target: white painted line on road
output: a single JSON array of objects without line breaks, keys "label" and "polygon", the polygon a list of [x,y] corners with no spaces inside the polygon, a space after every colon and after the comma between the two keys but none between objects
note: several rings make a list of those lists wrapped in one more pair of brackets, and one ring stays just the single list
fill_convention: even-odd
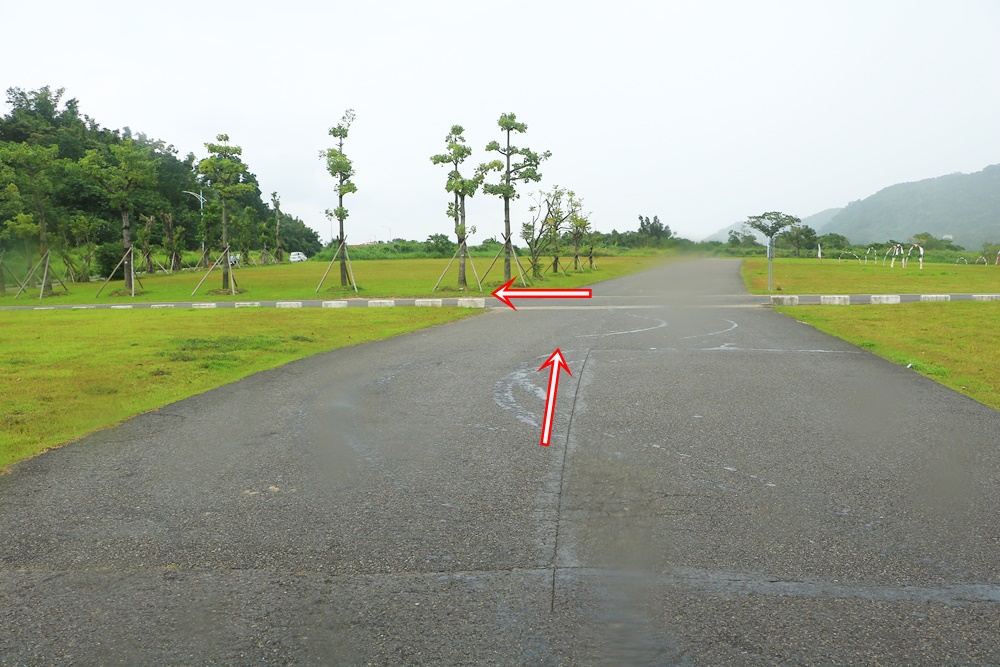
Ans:
[{"label": "white painted line on road", "polygon": [[275,307],[278,308],[302,308],[302,302],[276,302]]},{"label": "white painted line on road", "polygon": [[681,340],[686,340],[696,338],[705,337],[727,333],[734,330],[738,328],[738,324],[730,320],[723,319],[724,322],[728,322],[731,326],[725,329],[717,331],[701,334],[694,335],[681,338]]},{"label": "white painted line on road", "polygon": [[656,318],[652,318],[633,315],[629,315],[632,317],[640,317],[643,319],[650,320],[658,323],[653,326],[628,330],[582,335],[575,336],[575,338],[603,337],[640,333],[666,327],[668,326],[667,322]]},{"label": "white painted line on road", "polygon": [[348,302],[343,300],[336,300],[332,301],[322,301],[322,308],[344,308],[348,307]]},{"label": "white painted line on road", "polygon": [[190,307],[197,309],[213,309],[217,307],[217,303],[193,303]]},{"label": "white painted line on road", "polygon": [[734,344],[726,343],[718,347],[710,348],[703,348],[694,351],[711,351],[734,352],[753,352],[776,353],[788,353],[792,354],[803,353],[858,354],[862,354],[861,350],[839,350],[817,349],[788,349],[766,348],[746,348],[736,347]]}]

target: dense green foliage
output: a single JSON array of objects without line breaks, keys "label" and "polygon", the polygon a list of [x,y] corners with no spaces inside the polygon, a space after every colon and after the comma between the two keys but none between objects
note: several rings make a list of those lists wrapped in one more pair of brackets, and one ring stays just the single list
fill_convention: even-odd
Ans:
[{"label": "dense green foliage", "polygon": [[[64,90],[46,87],[31,92],[12,87],[6,92],[11,111],[0,119],[0,252],[5,252],[8,267],[16,254],[22,276],[49,249],[73,280],[86,280],[98,271],[92,264],[97,248],[108,243],[136,244],[136,269],[141,271],[153,247],[169,256],[204,246],[215,256],[221,249],[222,203],[212,182],[199,176],[194,153],[182,157],[173,145],[127,128],[111,130],[81,112],[77,99],[64,100]],[[247,186],[227,204],[230,233],[235,248],[254,249],[275,246],[275,212],[262,200],[257,178],[236,155],[239,182]],[[315,254],[321,247],[317,234],[295,217],[283,214],[281,229],[283,248]],[[198,193],[204,193],[205,205],[202,217]]]}]

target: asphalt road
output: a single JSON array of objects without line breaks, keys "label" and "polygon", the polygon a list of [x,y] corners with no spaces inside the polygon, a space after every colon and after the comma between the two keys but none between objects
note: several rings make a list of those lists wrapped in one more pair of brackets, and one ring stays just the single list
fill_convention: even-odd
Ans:
[{"label": "asphalt road", "polygon": [[[0,664],[313,665],[1000,665],[1000,486],[1000,413],[745,299],[734,261],[704,259],[596,285],[593,299],[490,311],[458,323],[302,360],[175,404],[19,465],[0,479]],[[548,373],[536,370],[558,346],[573,370],[560,382],[552,447],[538,446]]]}]

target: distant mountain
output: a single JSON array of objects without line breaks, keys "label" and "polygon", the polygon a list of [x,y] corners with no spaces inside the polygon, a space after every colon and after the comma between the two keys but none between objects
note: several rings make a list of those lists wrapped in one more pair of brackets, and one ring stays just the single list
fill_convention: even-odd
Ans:
[{"label": "distant mountain", "polygon": [[[729,231],[737,231],[742,232],[746,220],[743,221],[737,222],[710,235],[703,238],[702,241],[716,241],[727,242],[729,238]],[[758,232],[751,230],[758,239],[758,241],[762,242],[767,238]]]},{"label": "distant mountain", "polygon": [[928,232],[937,238],[952,237],[955,243],[967,249],[978,249],[985,243],[1000,241],[1000,163],[971,174],[957,173],[930,179],[890,186],[862,200],[853,202],[835,215],[823,226],[822,233],[839,233],[857,245],[893,239],[904,243],[917,233]]},{"label": "distant mountain", "polygon": [[827,233],[830,231],[825,228],[835,216],[845,209],[841,208],[830,208],[815,214],[802,218],[802,224],[810,227],[820,235]]}]

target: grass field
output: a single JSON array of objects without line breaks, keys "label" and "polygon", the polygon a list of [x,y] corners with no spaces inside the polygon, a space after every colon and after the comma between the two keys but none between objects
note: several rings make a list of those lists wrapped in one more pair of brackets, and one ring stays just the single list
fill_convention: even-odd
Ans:
[{"label": "grass field", "polygon": [[[871,261],[866,265],[853,261],[830,259],[779,259],[774,260],[773,281],[775,292],[795,295],[814,294],[926,294],[955,293],[1000,293],[1000,266],[931,263],[925,262],[923,269],[918,268],[918,263],[912,260],[903,270],[897,260],[895,269]],[[754,293],[767,293],[767,258],[748,258],[743,261],[741,273],[750,291]]]},{"label": "grass field", "polygon": [[993,408],[1000,409],[1000,372],[992,366],[996,350],[1000,348],[1000,302],[957,302],[911,303],[887,306],[814,306],[780,307],[779,311],[903,366],[912,365],[912,369]]},{"label": "grass field", "polygon": [[449,308],[351,309],[102,310],[10,311],[0,314],[0,467],[80,437],[93,430],[108,427],[132,416],[234,381],[258,371],[321,352],[378,339],[470,316],[470,310]]},{"label": "grass field", "polygon": [[[137,296],[114,295],[124,289],[123,281],[110,282],[96,298],[102,283],[68,284],[69,295],[57,286],[51,295],[41,300],[47,305],[58,304],[127,303],[141,302],[246,301],[363,298],[393,298],[444,297],[460,295],[488,295],[502,283],[502,258],[484,281],[484,293],[479,293],[471,267],[467,266],[468,291],[457,291],[457,262],[452,266],[436,293],[431,292],[448,263],[448,259],[404,259],[400,260],[375,260],[351,262],[359,289],[357,296],[352,287],[340,287],[339,265],[333,266],[320,291],[315,292],[329,263],[312,262],[240,268],[233,271],[240,292],[235,296],[229,293],[219,294],[222,274],[217,268],[193,297],[192,293],[206,272],[187,271],[170,275],[160,274],[141,278],[142,288],[137,283]],[[570,271],[567,275],[546,273],[543,285],[554,288],[573,287],[613,278],[649,268],[668,260],[666,255],[603,257],[597,259],[598,270]],[[5,296],[0,295],[0,306],[39,304],[39,293],[36,289],[14,300],[12,290]],[[481,275],[488,267],[490,262],[477,259],[476,266]]]}]

